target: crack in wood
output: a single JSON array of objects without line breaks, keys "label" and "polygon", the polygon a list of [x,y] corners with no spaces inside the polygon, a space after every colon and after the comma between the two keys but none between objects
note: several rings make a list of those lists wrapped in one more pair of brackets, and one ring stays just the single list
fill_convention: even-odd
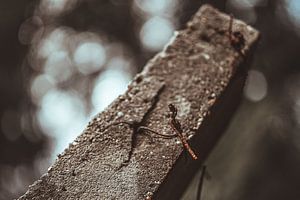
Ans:
[{"label": "crack in wood", "polygon": [[[135,120],[129,121],[121,121],[112,123],[105,127],[103,131],[105,131],[112,126],[116,126],[121,124],[128,125],[132,130],[130,146],[130,149],[128,153],[128,157],[118,166],[116,172],[125,166],[128,166],[132,157],[135,147],[136,149],[137,141],[137,134],[141,134],[141,132],[139,131],[145,130],[148,128],[144,126],[143,125],[145,121],[146,121],[148,116],[155,107],[157,103],[159,100],[159,96],[162,92],[165,86],[165,84],[163,83],[161,83],[160,87],[152,98],[151,100],[150,98],[151,104],[149,108],[148,108],[140,121]],[[150,136],[150,140],[152,141],[151,136],[146,134],[144,135]]]},{"label": "crack in wood", "polygon": [[133,130],[131,140],[131,147],[129,152],[128,153],[128,158],[119,166],[118,170],[125,166],[126,166],[129,164],[133,154],[135,147],[136,149],[137,141],[137,134],[138,134],[140,129],[139,129],[143,124],[147,118],[148,116],[155,107],[157,103],[159,100],[159,96],[163,90],[164,88],[164,84],[158,91],[157,93],[151,101],[151,105],[149,109],[146,112],[141,121],[142,122],[133,122],[131,126],[131,127]]}]

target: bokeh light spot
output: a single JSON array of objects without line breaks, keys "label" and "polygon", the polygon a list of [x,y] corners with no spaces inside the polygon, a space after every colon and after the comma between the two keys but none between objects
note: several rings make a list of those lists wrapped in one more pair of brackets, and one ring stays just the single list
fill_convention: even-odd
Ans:
[{"label": "bokeh light spot", "polygon": [[298,0],[287,0],[285,1],[286,5],[286,8],[290,17],[290,18],[294,24],[298,27],[300,27],[300,1]]},{"label": "bokeh light spot", "polygon": [[73,70],[72,63],[67,52],[65,51],[56,51],[58,52],[53,52],[48,58],[45,64],[44,70],[45,68],[45,73],[49,75],[54,78],[57,82],[61,82],[65,81],[69,78],[71,77]]},{"label": "bokeh light spot", "polygon": [[58,15],[62,13],[75,7],[77,0],[42,0],[40,4],[40,8],[42,13],[48,15]]},{"label": "bokeh light spot", "polygon": [[44,29],[43,23],[40,17],[38,16],[33,16],[25,21],[20,27],[18,34],[19,41],[23,44],[29,44],[34,43],[34,42],[39,40],[41,37],[43,33]]},{"label": "bokeh light spot", "polygon": [[95,72],[101,69],[101,68],[105,62],[106,58],[106,52],[104,48],[100,43],[92,42],[87,42],[80,44],[77,48],[74,53],[74,60],[77,66],[79,71],[84,74],[90,74]]},{"label": "bokeh light spot", "polygon": [[79,97],[75,92],[70,92],[52,89],[44,96],[42,100],[40,109],[37,114],[38,121],[43,131],[51,137],[53,138],[56,143],[54,151],[52,155],[54,159],[57,154],[62,152],[67,146],[71,142],[80,134],[86,125],[88,120],[84,113],[84,106],[82,101]]},{"label": "bokeh light spot", "polygon": [[172,0],[154,0],[148,1],[150,0],[135,0],[134,2],[137,6],[138,8],[147,13],[153,14],[151,15],[163,13],[167,9],[169,8],[171,3],[173,3]]},{"label": "bokeh light spot", "polygon": [[109,69],[102,73],[98,78],[95,83],[95,84],[92,95],[92,103],[94,107],[95,111],[93,114],[97,113],[105,109],[112,101],[126,90],[126,87],[131,79],[131,77],[125,72],[121,70],[113,69]]},{"label": "bokeh light spot", "polygon": [[236,17],[239,18],[249,24],[253,24],[256,22],[257,18],[256,9],[255,11],[255,6],[264,4],[263,1],[265,0],[230,0],[228,1],[226,6],[228,10],[233,11]]},{"label": "bokeh light spot", "polygon": [[267,82],[265,76],[260,72],[256,70],[250,70],[248,74],[248,79],[246,85],[244,89],[244,94],[247,99],[251,101],[256,102],[261,101],[267,94]]},{"label": "bokeh light spot", "polygon": [[67,35],[67,33],[65,29],[63,28],[58,28],[54,30],[43,40],[42,40],[39,46],[38,57],[42,58],[46,59],[45,58],[49,57],[51,53],[65,49],[65,45],[64,41],[66,41]]},{"label": "bokeh light spot", "polygon": [[156,51],[161,50],[168,41],[172,36],[174,29],[174,27],[170,21],[164,18],[160,17],[153,17],[146,21],[142,28],[140,32],[140,38],[144,47],[150,50]]},{"label": "bokeh light spot", "polygon": [[229,3],[234,5],[235,7],[242,8],[247,8],[254,7],[258,5],[264,5],[266,4],[266,0],[229,0]]},{"label": "bokeh light spot", "polygon": [[43,74],[36,76],[32,81],[30,90],[31,94],[32,101],[37,105],[39,104],[42,98],[47,92],[49,90],[55,86],[54,84],[54,80],[48,75],[46,74]]}]

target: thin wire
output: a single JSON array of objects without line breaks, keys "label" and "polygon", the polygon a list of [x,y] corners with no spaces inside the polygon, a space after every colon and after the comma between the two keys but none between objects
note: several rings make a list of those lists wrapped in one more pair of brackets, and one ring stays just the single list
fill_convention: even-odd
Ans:
[{"label": "thin wire", "polygon": [[144,126],[140,126],[138,129],[138,130],[142,130],[150,132],[165,138],[167,139],[171,139],[177,136],[177,134],[166,134],[160,133],[156,131],[154,131],[154,130]]},{"label": "thin wire", "polygon": [[203,188],[204,178],[206,170],[206,166],[204,165],[203,164],[201,171],[200,179],[199,182],[198,187],[196,200],[201,200],[202,188]]}]

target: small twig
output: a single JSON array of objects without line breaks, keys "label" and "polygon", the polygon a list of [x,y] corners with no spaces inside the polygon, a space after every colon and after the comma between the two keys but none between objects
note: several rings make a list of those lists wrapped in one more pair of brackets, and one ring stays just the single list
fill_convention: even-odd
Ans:
[{"label": "small twig", "polygon": [[[176,119],[177,113],[177,109],[173,104],[169,104],[168,106],[171,113],[169,123],[170,127],[175,131],[175,134],[166,134],[160,133],[152,129],[145,126],[141,126],[140,123],[138,123],[134,121],[130,122],[124,121],[117,122],[110,124],[103,129],[105,130],[110,127],[113,126],[121,124],[125,124],[132,128],[134,132],[133,134],[134,136],[141,130],[150,132],[167,139],[169,139],[173,138],[177,136],[181,141],[184,147],[189,153],[194,160],[195,160],[199,159],[190,146],[187,141],[187,139],[183,133],[180,122]],[[132,151],[130,151],[129,157],[124,163],[125,166],[129,161],[130,160],[132,155]]]},{"label": "small twig", "polygon": [[198,159],[197,155],[196,155],[188,143],[186,138],[183,134],[183,130],[182,130],[180,122],[176,119],[177,113],[177,109],[173,104],[169,104],[168,106],[171,113],[170,118],[170,119],[169,123],[171,127],[177,134],[177,135],[181,141],[186,150],[187,150],[193,159],[196,160]]},{"label": "small twig", "polygon": [[166,134],[160,133],[148,127],[144,126],[142,126],[138,123],[134,121],[130,122],[126,121],[121,121],[119,122],[115,122],[106,126],[103,130],[103,131],[107,129],[112,126],[115,126],[121,124],[125,124],[129,126],[130,128],[135,129],[136,129],[136,132],[145,131],[156,134],[157,135],[167,139],[171,139],[177,136],[177,134]]}]

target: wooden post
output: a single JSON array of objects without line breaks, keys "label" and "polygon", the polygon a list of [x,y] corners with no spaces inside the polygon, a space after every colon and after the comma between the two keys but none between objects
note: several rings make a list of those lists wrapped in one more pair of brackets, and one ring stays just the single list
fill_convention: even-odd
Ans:
[{"label": "wooden post", "polygon": [[[108,108],[93,119],[84,131],[58,158],[48,172],[32,185],[26,193],[19,200],[33,199],[177,199],[181,196],[188,183],[195,174],[221,135],[239,103],[246,77],[247,64],[254,45],[258,38],[258,32],[249,26],[238,20],[233,20],[231,31],[230,17],[205,4],[196,14],[188,24],[185,30],[178,31],[165,49],[148,62],[143,71],[135,77],[125,93],[116,99]],[[161,134],[174,134],[168,123],[168,103],[174,104],[178,109],[177,118],[181,123],[184,134],[188,139],[188,143],[199,159],[195,160],[186,152],[178,136],[167,139],[150,132],[137,131],[139,126],[144,126],[152,129]],[[121,121],[133,123],[135,125],[121,124],[110,125]]]}]

